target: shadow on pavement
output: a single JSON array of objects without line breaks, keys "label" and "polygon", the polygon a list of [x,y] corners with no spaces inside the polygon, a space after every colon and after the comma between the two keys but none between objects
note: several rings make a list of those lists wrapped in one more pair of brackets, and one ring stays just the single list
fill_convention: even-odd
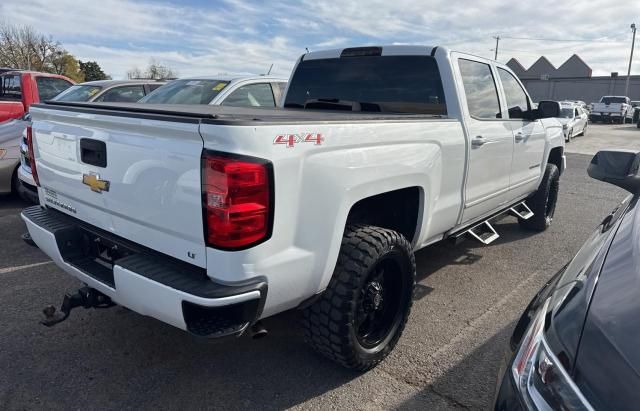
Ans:
[{"label": "shadow on pavement", "polygon": [[428,397],[435,395],[446,399],[450,409],[489,410],[493,405],[495,388],[498,380],[501,361],[504,357],[515,322],[513,322],[503,328],[466,356],[454,366],[450,368],[430,385],[424,387],[421,392],[403,403],[398,409],[405,410],[412,410],[423,409]]},{"label": "shadow on pavement", "polygon": [[416,252],[417,278],[418,282],[425,279],[433,273],[446,266],[455,265],[472,265],[478,261],[483,257],[476,250],[483,248],[498,246],[507,243],[511,243],[531,237],[537,233],[523,229],[519,225],[516,219],[505,215],[492,220],[491,223],[498,233],[500,237],[488,246],[483,244],[476,240],[468,237],[459,244],[455,245],[448,240],[442,241],[420,250]]},{"label": "shadow on pavement", "polygon": [[0,194],[0,216],[8,214],[8,211],[14,212],[30,206],[34,204],[28,202],[21,199],[15,194]]},{"label": "shadow on pavement", "polygon": [[[120,307],[104,310],[75,310],[68,321],[49,329],[37,324],[42,300],[24,301],[14,309],[11,329],[3,331],[0,341],[4,348],[0,354],[0,366],[3,370],[0,380],[0,403],[3,409],[26,409],[30,408],[65,409],[76,408],[83,404],[90,404],[91,409],[155,408],[171,409],[286,409],[330,391],[355,378],[360,374],[343,369],[312,352],[303,342],[297,312],[291,312],[268,319],[265,323],[272,335],[255,341],[247,337],[212,342],[196,340],[184,332]],[[68,290],[76,284],[50,272],[42,276],[54,277],[57,287],[46,281],[40,286],[59,289],[66,283]],[[19,358],[20,367],[11,367],[14,358]],[[0,314],[1,323],[6,323],[8,314]]]}]

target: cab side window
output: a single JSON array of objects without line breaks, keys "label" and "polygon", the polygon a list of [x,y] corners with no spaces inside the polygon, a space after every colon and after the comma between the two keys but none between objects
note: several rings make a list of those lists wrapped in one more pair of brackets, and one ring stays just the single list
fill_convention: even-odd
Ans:
[{"label": "cab side window", "polygon": [[5,101],[18,100],[18,101],[22,99],[21,86],[21,79],[19,75],[8,75],[0,77],[0,101]]},{"label": "cab side window", "polygon": [[491,67],[487,64],[469,60],[459,59],[458,64],[460,70],[469,112],[472,117],[479,119],[491,119],[502,118],[496,85],[491,71]]},{"label": "cab side window", "polygon": [[127,86],[115,87],[107,91],[102,95],[95,100],[97,102],[136,102],[141,99],[144,95],[144,90],[142,85],[133,85]]},{"label": "cab side window", "polygon": [[39,99],[41,102],[49,100],[56,96],[68,88],[73,85],[71,83],[65,80],[57,78],[49,77],[36,77],[36,83],[39,95]]},{"label": "cab side window", "polygon": [[502,83],[508,110],[509,118],[514,119],[522,119],[527,118],[530,108],[528,98],[526,93],[512,74],[506,70],[499,68],[498,69],[499,76]]},{"label": "cab side window", "polygon": [[574,116],[576,117],[580,117],[581,114],[579,109],[577,108],[575,108],[574,112]]},{"label": "cab side window", "polygon": [[270,84],[266,83],[257,83],[244,86],[241,87],[231,93],[222,103],[223,106],[246,107],[275,107],[275,99]]}]

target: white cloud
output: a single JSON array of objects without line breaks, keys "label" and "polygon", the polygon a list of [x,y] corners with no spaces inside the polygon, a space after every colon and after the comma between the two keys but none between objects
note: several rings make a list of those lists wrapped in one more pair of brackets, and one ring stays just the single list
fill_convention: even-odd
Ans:
[{"label": "white cloud", "polygon": [[[97,2],[80,2],[73,0],[3,0],[0,6],[0,16],[13,23],[28,24],[60,41],[80,59],[97,60],[113,77],[122,77],[131,66],[144,66],[151,57],[177,69],[181,75],[214,74],[220,72],[264,72],[273,62],[275,73],[286,75],[305,48],[316,49],[371,44],[410,44],[447,45],[459,50],[492,57],[495,35],[502,36],[499,59],[505,61],[514,56],[526,67],[544,53],[557,67],[575,52],[593,68],[594,74],[625,73],[630,47],[630,16],[640,16],[640,1],[614,3],[609,0],[563,1],[543,0],[515,3],[504,0],[486,0],[481,2],[468,0],[394,0],[355,0],[340,3],[328,0],[284,0],[274,3],[240,0],[221,0],[198,7],[170,0],[162,3],[136,0],[101,0]],[[587,39],[610,40],[610,43],[588,42],[526,41],[507,37],[526,37],[560,39]],[[640,52],[632,71],[640,75]]]}]

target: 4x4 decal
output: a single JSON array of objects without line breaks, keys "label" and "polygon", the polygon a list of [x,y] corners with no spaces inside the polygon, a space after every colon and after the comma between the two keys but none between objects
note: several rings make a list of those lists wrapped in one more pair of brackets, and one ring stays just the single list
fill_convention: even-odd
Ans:
[{"label": "4x4 decal", "polygon": [[315,145],[321,145],[325,138],[319,133],[300,133],[298,134],[281,134],[276,136],[274,140],[273,144],[284,144],[288,148],[293,148],[296,143],[312,143]]}]

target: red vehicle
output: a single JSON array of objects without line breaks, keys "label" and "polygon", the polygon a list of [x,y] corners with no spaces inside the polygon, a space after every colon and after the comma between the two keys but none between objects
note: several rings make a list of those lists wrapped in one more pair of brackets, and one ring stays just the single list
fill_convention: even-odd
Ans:
[{"label": "red vehicle", "polygon": [[70,79],[61,75],[28,71],[5,71],[0,74],[0,194],[15,191],[20,191],[20,185],[17,176],[17,169],[20,163],[20,153],[19,149],[21,136],[26,124],[29,107],[33,104],[51,99],[75,83]]},{"label": "red vehicle", "polygon": [[75,83],[73,80],[61,75],[28,71],[8,71],[0,75],[1,82],[0,97],[0,124],[8,120],[20,118],[27,112],[30,105],[51,99],[52,98]]}]

